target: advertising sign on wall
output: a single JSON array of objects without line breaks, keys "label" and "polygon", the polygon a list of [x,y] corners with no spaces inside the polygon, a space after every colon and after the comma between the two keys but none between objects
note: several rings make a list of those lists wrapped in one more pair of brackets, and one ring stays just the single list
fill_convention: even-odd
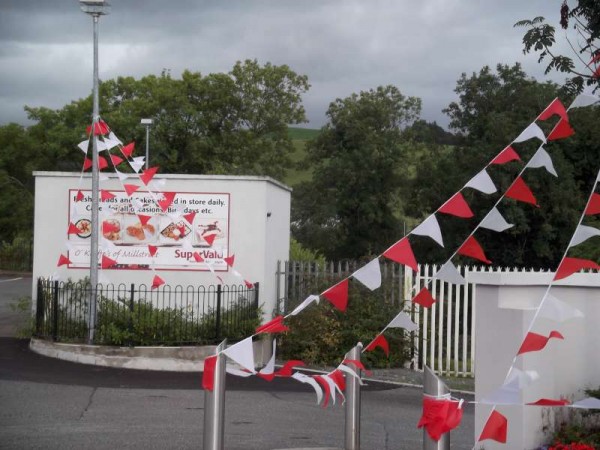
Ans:
[{"label": "advertising sign on wall", "polygon": [[[162,270],[182,270],[209,271],[208,264],[215,270],[228,270],[223,258],[228,256],[229,242],[229,223],[230,193],[177,192],[171,204],[165,212],[156,204],[156,194],[137,191],[128,196],[127,192],[110,190],[110,197],[100,202],[100,215],[99,252],[119,263],[110,269],[147,269],[151,267]],[[89,268],[91,225],[91,191],[81,191],[84,197],[77,201],[78,190],[70,189],[69,194],[69,219],[81,232],[68,235],[70,268]],[[194,252],[200,255],[205,263],[197,263]],[[151,255],[149,245],[157,248],[155,255]]]}]

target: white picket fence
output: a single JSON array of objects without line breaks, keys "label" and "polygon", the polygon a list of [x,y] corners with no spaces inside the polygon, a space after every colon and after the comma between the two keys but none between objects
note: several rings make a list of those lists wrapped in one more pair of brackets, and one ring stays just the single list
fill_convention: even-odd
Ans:
[{"label": "white picket fence", "polygon": [[[436,265],[421,265],[417,274],[410,269],[384,260],[382,264],[383,289],[388,289],[389,297],[395,304],[401,304],[403,300],[411,300],[424,287],[428,287],[437,302],[428,309],[411,302],[404,302],[406,311],[419,326],[419,330],[411,333],[412,345],[411,368],[423,371],[425,364],[439,374],[464,377],[473,377],[475,372],[475,345],[474,334],[476,315],[475,303],[476,287],[469,282],[469,273],[485,271],[494,272],[531,272],[531,270],[519,269],[458,266],[457,268],[466,281],[465,285],[456,285],[440,281],[433,277],[440,267]],[[332,280],[347,276],[362,265],[355,262],[329,263],[320,268],[313,263],[286,262],[284,267],[280,262],[277,272],[278,297],[281,303],[281,311],[285,311],[289,295],[299,300],[312,293],[310,283],[306,284],[304,280],[330,276]]]}]

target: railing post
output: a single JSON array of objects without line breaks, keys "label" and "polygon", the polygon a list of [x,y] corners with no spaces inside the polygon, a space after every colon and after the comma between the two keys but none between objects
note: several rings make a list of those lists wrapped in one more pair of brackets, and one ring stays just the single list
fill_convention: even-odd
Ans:
[{"label": "railing post", "polygon": [[130,334],[129,342],[129,346],[132,347],[133,346],[133,342],[132,337],[134,333],[133,321],[134,307],[135,286],[132,282],[130,289],[129,313],[129,319],[128,326]]},{"label": "railing post", "polygon": [[[424,386],[423,391],[424,395],[435,398],[439,398],[447,395],[450,393],[448,388],[445,383],[433,373],[433,372],[426,364],[424,367]],[[440,440],[436,442],[428,434],[425,428],[423,430],[423,450],[450,450],[450,434],[449,432],[442,434]]]},{"label": "railing post", "polygon": [[58,331],[58,294],[59,284],[58,280],[54,281],[54,286],[52,304],[52,337],[53,341],[57,341]]},{"label": "railing post", "polygon": [[[361,393],[359,380],[355,377],[351,376],[346,376],[346,382],[345,395],[346,399],[345,408],[345,450],[360,450],[360,426],[361,404]],[[360,361],[362,346],[361,342],[346,354],[345,359]],[[360,368],[355,368],[360,378]]]},{"label": "railing post", "polygon": [[221,303],[222,287],[219,283],[219,285],[217,285],[217,299],[216,306],[215,329],[215,337],[217,340],[220,339],[221,327]]},{"label": "railing post", "polygon": [[43,282],[41,278],[38,278],[37,283],[36,313],[36,317],[35,336],[41,336],[43,327],[44,320],[45,306],[43,290]]},{"label": "railing post", "polygon": [[226,348],[227,340],[225,339],[217,346],[216,351],[217,359],[214,374],[214,382],[212,391],[204,390],[204,418],[203,441],[203,450],[223,450],[224,440],[225,393],[226,371],[226,355],[221,353]]},{"label": "railing post", "polygon": [[259,305],[259,298],[260,286],[259,282],[256,282],[254,285],[254,306],[256,311],[258,311]]}]

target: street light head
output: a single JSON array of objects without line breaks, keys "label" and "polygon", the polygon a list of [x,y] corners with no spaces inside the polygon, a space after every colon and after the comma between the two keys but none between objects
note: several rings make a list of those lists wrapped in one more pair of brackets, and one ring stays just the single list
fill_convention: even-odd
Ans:
[{"label": "street light head", "polygon": [[85,13],[92,15],[106,15],[110,13],[110,3],[106,0],[80,0],[80,4],[81,10]]},{"label": "street light head", "polygon": [[140,123],[143,125],[148,126],[149,126],[153,124],[153,119],[147,118],[143,119],[142,118]]}]

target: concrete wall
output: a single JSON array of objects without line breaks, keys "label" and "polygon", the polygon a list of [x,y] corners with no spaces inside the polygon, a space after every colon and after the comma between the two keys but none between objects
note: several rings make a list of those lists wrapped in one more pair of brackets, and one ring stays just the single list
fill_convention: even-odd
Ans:
[{"label": "concrete wall", "polygon": [[[581,310],[586,318],[559,323],[542,318],[537,318],[531,331],[547,335],[552,330],[557,330],[564,336],[564,340],[551,339],[543,351],[527,353],[516,358],[515,367],[522,370],[536,370],[540,376],[538,380],[522,390],[521,399],[523,403],[533,402],[541,398],[567,398],[575,401],[585,397],[583,390],[600,386],[600,328],[597,323],[600,318],[600,274],[576,274],[555,284],[550,292],[555,297]],[[503,384],[509,368],[525,336],[536,311],[552,278],[553,273],[471,273],[468,280],[476,284],[475,373],[476,400],[479,400]],[[537,449],[554,430],[554,413],[552,409],[532,406],[498,406],[497,410],[508,418],[508,439],[505,445],[488,440],[481,443],[475,448],[496,449]],[[476,404],[475,441],[477,440],[491,411],[492,406]]]},{"label": "concrete wall", "polygon": [[[288,259],[289,252],[289,232],[291,189],[267,177],[251,177],[184,175],[159,175],[155,179],[162,178],[166,180],[164,191],[203,193],[229,193],[229,218],[228,245],[224,250],[227,255],[235,255],[234,268],[250,281],[260,283],[260,300],[266,313],[271,313],[275,306],[275,281],[276,261]],[[36,183],[34,235],[34,259],[33,272],[34,288],[36,277],[58,275],[60,279],[81,279],[89,274],[89,270],[63,266],[59,268],[55,267],[60,254],[66,254],[67,230],[70,219],[69,204],[69,190],[90,189],[91,181],[87,174],[80,184],[80,173],[52,172],[34,172]],[[217,280],[204,265],[190,262],[188,266],[157,272],[169,285],[199,285],[218,284]],[[103,270],[110,283],[121,283],[152,284],[153,273],[149,270]],[[221,276],[225,284],[237,284],[242,282],[232,274],[230,268],[223,266],[216,274]],[[101,189],[123,191],[121,183],[113,174],[110,179],[101,183]],[[136,180],[129,180],[125,183],[142,184]]]}]

